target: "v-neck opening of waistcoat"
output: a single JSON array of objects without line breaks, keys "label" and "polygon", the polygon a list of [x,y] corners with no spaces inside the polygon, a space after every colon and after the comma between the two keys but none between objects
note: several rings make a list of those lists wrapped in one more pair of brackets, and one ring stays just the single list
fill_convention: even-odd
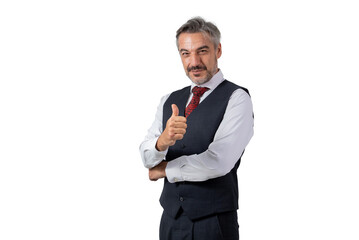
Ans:
[{"label": "v-neck opening of waistcoat", "polygon": [[201,105],[203,109],[203,105],[207,105],[205,104],[210,101],[211,97],[215,96],[215,94],[222,86],[223,88],[223,86],[227,80],[225,80],[221,83],[211,92],[209,94],[204,100],[200,101],[200,103],[198,105],[191,113],[187,118],[187,120],[190,119],[192,114],[196,114],[196,112],[200,111],[201,107]]}]

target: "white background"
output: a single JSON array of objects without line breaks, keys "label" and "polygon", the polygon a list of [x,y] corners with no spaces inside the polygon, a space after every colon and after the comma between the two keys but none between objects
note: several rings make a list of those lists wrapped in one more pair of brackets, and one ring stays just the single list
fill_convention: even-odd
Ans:
[{"label": "white background", "polygon": [[359,138],[358,90],[359,70],[359,10],[357,1],[343,0],[332,1],[316,0],[286,1],[172,1],[15,1],[0,2],[0,239],[77,239],[157,239],[159,222],[162,211],[158,201],[163,182],[150,182],[141,161],[138,147],[152,122],[161,96],[190,83],[184,73],[175,45],[175,30],[191,17],[199,15],[217,24],[222,33],[223,55],[218,63],[226,78],[250,89],[255,110],[255,135],[246,150],[239,171],[240,199],[239,219],[241,239],[248,240],[272,239],[277,240],[359,239],[359,156],[358,152]]}]

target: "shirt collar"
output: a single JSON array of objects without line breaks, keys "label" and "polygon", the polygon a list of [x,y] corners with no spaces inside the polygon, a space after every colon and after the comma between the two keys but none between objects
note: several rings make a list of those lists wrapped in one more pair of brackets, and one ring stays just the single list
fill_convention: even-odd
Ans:
[{"label": "shirt collar", "polygon": [[220,69],[219,70],[210,80],[203,84],[202,85],[198,85],[192,82],[191,87],[191,91],[195,86],[202,87],[206,87],[210,89],[211,90],[213,90],[220,84],[224,81],[224,77]]}]

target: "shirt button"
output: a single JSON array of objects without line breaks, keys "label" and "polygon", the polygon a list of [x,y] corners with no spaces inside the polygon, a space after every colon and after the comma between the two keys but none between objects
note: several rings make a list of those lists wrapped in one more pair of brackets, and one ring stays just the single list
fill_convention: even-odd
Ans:
[{"label": "shirt button", "polygon": [[185,198],[181,197],[179,199],[181,202],[185,200],[183,199]]}]

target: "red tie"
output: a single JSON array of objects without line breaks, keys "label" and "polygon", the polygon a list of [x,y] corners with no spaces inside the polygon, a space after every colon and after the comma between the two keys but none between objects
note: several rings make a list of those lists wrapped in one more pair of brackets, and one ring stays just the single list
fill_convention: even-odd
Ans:
[{"label": "red tie", "polygon": [[193,110],[199,105],[200,97],[210,88],[203,87],[199,87],[195,86],[192,90],[193,96],[189,104],[186,108],[185,112],[185,116],[188,117]]}]

